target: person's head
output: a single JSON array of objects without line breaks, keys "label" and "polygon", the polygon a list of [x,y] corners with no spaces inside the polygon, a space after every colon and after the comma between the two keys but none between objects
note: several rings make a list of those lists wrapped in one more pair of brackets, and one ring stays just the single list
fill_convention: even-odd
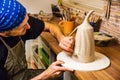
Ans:
[{"label": "person's head", "polygon": [[0,3],[0,36],[8,37],[11,36],[20,36],[25,34],[27,29],[31,28],[30,27],[28,23],[28,16],[26,12],[26,10],[18,1],[14,0],[1,0]]}]

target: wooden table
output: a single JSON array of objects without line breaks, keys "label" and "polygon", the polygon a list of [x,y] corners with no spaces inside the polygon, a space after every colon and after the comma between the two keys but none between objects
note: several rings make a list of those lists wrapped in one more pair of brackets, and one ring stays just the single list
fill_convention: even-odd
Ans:
[{"label": "wooden table", "polygon": [[[103,70],[95,71],[86,72],[82,71],[74,71],[73,73],[78,79],[79,80],[120,80],[120,45],[116,44],[112,44],[114,45],[110,45],[106,47],[100,47],[96,46],[95,49],[97,51],[104,54],[109,57],[111,61],[111,65],[107,68]],[[41,35],[42,38],[48,45],[53,51],[56,55],[62,50],[58,45],[58,41],[49,33],[47,32],[43,32]]]}]

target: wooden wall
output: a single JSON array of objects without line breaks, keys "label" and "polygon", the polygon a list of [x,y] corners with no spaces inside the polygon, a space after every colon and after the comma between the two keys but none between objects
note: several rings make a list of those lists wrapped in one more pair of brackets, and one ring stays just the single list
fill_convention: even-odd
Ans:
[{"label": "wooden wall", "polygon": [[[116,38],[119,42],[120,44],[120,0],[111,0],[111,4],[109,10],[108,14],[107,11],[106,13],[107,9],[108,2],[107,4],[107,2],[103,5],[105,5],[104,8],[105,17],[103,18],[103,22],[102,22],[100,30],[108,33],[109,34],[110,34]],[[108,15],[107,17],[106,15],[107,13]]]}]

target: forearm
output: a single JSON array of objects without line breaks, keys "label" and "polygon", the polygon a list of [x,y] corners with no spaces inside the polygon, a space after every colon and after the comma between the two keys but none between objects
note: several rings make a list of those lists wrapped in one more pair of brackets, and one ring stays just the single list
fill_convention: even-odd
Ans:
[{"label": "forearm", "polygon": [[48,23],[50,22],[45,22],[45,30],[49,30],[50,33],[57,38],[58,41],[60,42],[60,41],[64,36],[60,28],[58,28],[60,27],[54,24]]},{"label": "forearm", "polygon": [[49,80],[50,78],[49,73],[46,72],[46,69],[45,71],[31,79],[32,80]]},{"label": "forearm", "polygon": [[69,36],[64,36],[60,28],[59,29],[59,25],[58,27],[57,25],[46,22],[45,23],[45,30],[49,30],[52,35],[56,37],[59,42],[59,45],[63,50],[68,51],[72,53],[73,51],[74,38]]}]

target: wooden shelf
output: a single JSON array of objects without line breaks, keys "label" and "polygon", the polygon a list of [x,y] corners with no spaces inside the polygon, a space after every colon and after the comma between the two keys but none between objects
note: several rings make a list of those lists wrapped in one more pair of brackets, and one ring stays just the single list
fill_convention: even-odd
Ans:
[{"label": "wooden shelf", "polygon": [[86,5],[74,2],[68,1],[64,1],[61,3],[65,6],[70,7],[68,8],[73,8],[77,10],[78,10],[83,13],[87,12],[91,10],[94,10],[96,15],[103,16],[103,10],[99,8]]}]

